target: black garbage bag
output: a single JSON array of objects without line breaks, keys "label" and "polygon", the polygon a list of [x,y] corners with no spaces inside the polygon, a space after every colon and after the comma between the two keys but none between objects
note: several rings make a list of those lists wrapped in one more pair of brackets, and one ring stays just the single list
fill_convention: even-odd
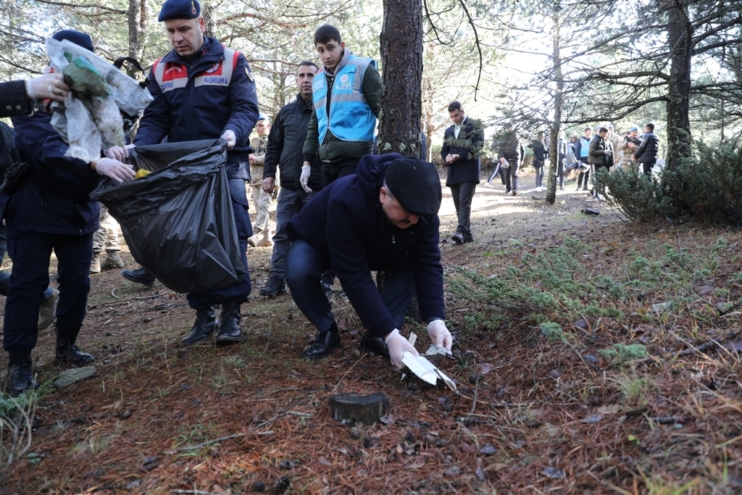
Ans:
[{"label": "black garbage bag", "polygon": [[222,140],[206,140],[136,147],[130,151],[130,161],[136,169],[151,170],[150,175],[122,184],[105,177],[91,195],[91,199],[105,204],[114,218],[118,221],[134,259],[170,289],[182,293],[211,291],[227,287],[237,282],[245,272],[241,257],[226,173],[226,142]]}]

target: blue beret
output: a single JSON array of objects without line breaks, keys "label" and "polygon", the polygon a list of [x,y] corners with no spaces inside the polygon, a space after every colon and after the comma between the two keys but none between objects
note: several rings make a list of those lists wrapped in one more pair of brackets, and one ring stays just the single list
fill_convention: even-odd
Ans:
[{"label": "blue beret", "polygon": [[631,132],[636,132],[634,131],[638,132],[638,127],[634,126],[633,126],[628,130]]},{"label": "blue beret", "polygon": [[94,52],[94,46],[91,38],[88,34],[73,30],[63,30],[54,34],[52,38],[58,41],[67,40],[75,44],[92,52]]},{"label": "blue beret", "polygon": [[201,8],[198,0],[166,0],[163,5],[158,17],[158,22],[179,19],[195,19],[200,16]]},{"label": "blue beret", "polygon": [[267,116],[261,113],[260,113],[257,120],[259,121],[264,120],[268,119],[267,118]]}]

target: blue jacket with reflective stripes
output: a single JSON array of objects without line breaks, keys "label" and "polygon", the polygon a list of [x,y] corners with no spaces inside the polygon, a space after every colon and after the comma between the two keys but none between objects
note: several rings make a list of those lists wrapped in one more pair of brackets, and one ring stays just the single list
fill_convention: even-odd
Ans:
[{"label": "blue jacket with reflective stripes", "polygon": [[[255,86],[249,66],[243,55],[238,52],[228,51],[233,60],[225,60],[225,49],[215,38],[206,38],[200,56],[189,63],[178,55],[174,50],[154,64],[149,76],[147,88],[155,99],[145,110],[134,143],[136,145],[158,144],[167,136],[167,142],[177,142],[219,138],[228,128],[235,132],[237,144],[228,154],[228,163],[246,160],[249,149],[249,136],[257,120],[259,111]],[[162,70],[162,81],[158,83],[156,75],[158,67]]]}]

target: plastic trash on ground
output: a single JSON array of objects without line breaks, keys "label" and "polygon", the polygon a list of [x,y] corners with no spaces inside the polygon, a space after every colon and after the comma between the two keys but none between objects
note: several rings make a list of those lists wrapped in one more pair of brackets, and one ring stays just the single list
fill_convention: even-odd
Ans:
[{"label": "plastic trash on ground", "polygon": [[226,161],[226,142],[220,139],[135,147],[130,152],[130,159],[136,169],[151,171],[146,176],[130,182],[121,184],[104,177],[100,185],[91,195],[91,199],[105,204],[114,218],[119,222],[126,241],[135,260],[155,276],[167,287],[177,292],[207,292],[227,287],[237,282],[246,270],[242,262],[225,167]]},{"label": "plastic trash on ground", "polygon": [[409,352],[405,352],[402,361],[412,373],[422,380],[432,385],[436,385],[439,379],[443,381],[451,390],[456,391],[457,388],[454,382],[427,359],[422,356],[415,356]]}]

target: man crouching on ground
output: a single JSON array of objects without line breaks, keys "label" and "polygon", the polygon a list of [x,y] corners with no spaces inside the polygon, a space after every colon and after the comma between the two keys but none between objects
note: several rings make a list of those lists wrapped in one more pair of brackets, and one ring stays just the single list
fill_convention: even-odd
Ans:
[{"label": "man crouching on ground", "polygon": [[[387,154],[379,156],[367,155],[361,159],[356,174],[337,180],[317,194],[288,224],[288,234],[293,243],[287,259],[287,281],[296,304],[318,331],[316,338],[306,346],[301,356],[310,359],[323,359],[335,348],[341,346],[338,328],[320,283],[321,275],[330,268],[334,271],[367,332],[361,342],[361,350],[389,356],[394,366],[403,368],[402,360],[405,350],[417,356],[417,351],[399,332],[413,292],[417,291],[420,309],[432,341],[436,344],[450,350],[452,342],[451,335],[444,322],[443,271],[440,261],[438,212],[442,196],[439,176],[432,164],[395,154]],[[380,295],[370,271],[390,271],[390,276]]]}]

